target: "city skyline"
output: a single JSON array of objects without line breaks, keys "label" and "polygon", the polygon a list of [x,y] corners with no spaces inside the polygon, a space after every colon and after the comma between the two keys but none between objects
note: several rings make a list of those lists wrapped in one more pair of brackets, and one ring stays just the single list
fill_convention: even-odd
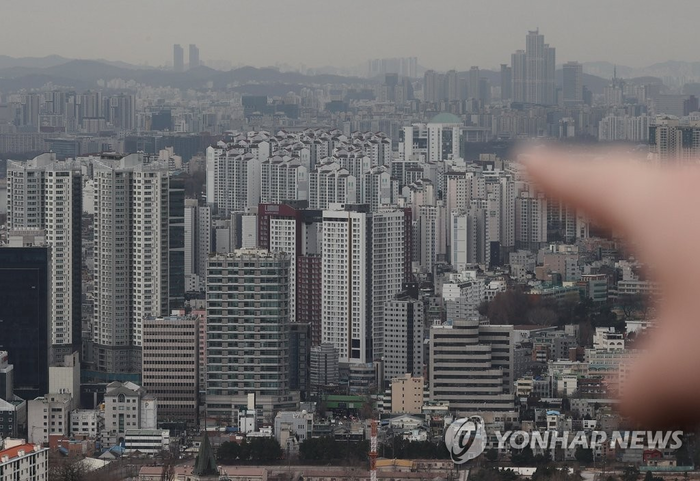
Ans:
[{"label": "city skyline", "polygon": [[[425,67],[443,70],[466,69],[471,65],[493,68],[506,61],[510,54],[522,45],[521,33],[538,28],[558,50],[559,59],[584,62],[605,61],[639,67],[666,60],[670,51],[675,59],[700,60],[693,48],[692,10],[700,8],[690,0],[675,0],[676,7],[685,9],[688,14],[679,17],[674,24],[674,36],[661,35],[666,26],[653,20],[664,15],[668,7],[658,4],[639,9],[629,0],[602,5],[562,5],[551,0],[514,4],[505,0],[472,2],[468,5],[450,0],[441,1],[440,6],[451,13],[436,20],[420,13],[418,2],[390,0],[374,5],[362,0],[343,19],[355,25],[362,25],[362,34],[354,36],[352,45],[344,46],[334,42],[336,6],[315,0],[304,0],[306,15],[297,22],[290,21],[299,10],[298,1],[293,7],[282,3],[259,5],[215,1],[207,4],[217,16],[242,15],[254,18],[264,15],[267,27],[285,42],[256,41],[255,48],[244,48],[251,36],[259,34],[257,22],[239,22],[236,29],[209,29],[206,35],[192,33],[192,21],[207,14],[193,4],[175,1],[167,22],[152,23],[151,19],[162,13],[162,6],[154,2],[138,3],[143,15],[133,16],[123,3],[100,11],[100,18],[107,14],[112,22],[91,22],[91,12],[84,0],[74,7],[83,8],[80,28],[66,28],[64,34],[47,44],[38,36],[28,36],[22,43],[14,42],[20,23],[8,20],[31,17],[36,28],[48,27],[61,14],[60,7],[49,4],[37,11],[35,3],[8,2],[4,7],[6,14],[0,22],[0,41],[14,49],[3,53],[16,57],[41,57],[54,54],[78,58],[105,58],[139,64],[164,65],[171,55],[173,44],[197,44],[203,52],[202,60],[226,60],[236,65],[267,66],[282,61],[294,65],[351,67],[366,62],[368,58],[417,56]],[[401,27],[388,36],[385,19],[397,11],[397,7],[403,10]],[[127,24],[131,33],[129,42],[112,42],[113,35],[118,35]],[[327,38],[332,48],[316,49],[318,38]],[[86,33],[95,33],[89,42],[82,41]],[[298,28],[306,23],[312,24],[314,29]],[[428,32],[417,38],[415,31]],[[587,35],[595,29],[596,36]]]}]

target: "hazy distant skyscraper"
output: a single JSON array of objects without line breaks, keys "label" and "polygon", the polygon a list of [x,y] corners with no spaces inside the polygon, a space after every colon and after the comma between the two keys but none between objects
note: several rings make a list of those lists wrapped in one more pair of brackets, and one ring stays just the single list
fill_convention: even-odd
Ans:
[{"label": "hazy distant skyscraper", "polygon": [[173,70],[176,72],[180,72],[184,71],[184,49],[178,44],[173,45]]},{"label": "hazy distant skyscraper", "polygon": [[516,102],[525,102],[526,96],[525,86],[526,80],[526,54],[524,50],[519,50],[512,55],[511,60],[512,88],[512,99]]},{"label": "hazy distant skyscraper", "polygon": [[501,67],[500,79],[501,81],[501,100],[508,100],[512,99],[512,68],[506,64],[502,64]]},{"label": "hazy distant skyscraper", "polygon": [[189,67],[190,69],[198,67],[200,64],[199,52],[199,48],[194,44],[190,44],[189,47]]},{"label": "hazy distant skyscraper", "polygon": [[555,65],[556,57],[554,48],[544,43],[544,35],[539,34],[539,30],[529,31],[526,40],[526,48],[524,52],[520,50],[512,55],[511,63],[513,84],[513,101],[549,105],[556,103],[555,75]]},{"label": "hazy distant skyscraper", "polygon": [[478,99],[480,96],[480,90],[479,86],[480,78],[480,74],[479,67],[473,66],[470,70],[468,74],[468,85],[467,90],[468,98]]},{"label": "hazy distant skyscraper", "polygon": [[565,102],[583,102],[583,83],[582,79],[583,75],[582,65],[577,62],[567,62],[563,68],[563,98]]}]

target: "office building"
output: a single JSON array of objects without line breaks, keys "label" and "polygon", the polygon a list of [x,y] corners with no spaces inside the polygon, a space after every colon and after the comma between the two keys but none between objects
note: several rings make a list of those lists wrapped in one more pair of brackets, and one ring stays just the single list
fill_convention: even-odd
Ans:
[{"label": "office building", "polygon": [[184,72],[184,49],[178,44],[173,45],[173,70],[176,72]]},{"label": "office building", "polygon": [[48,471],[49,467],[48,457],[49,455],[49,449],[36,444],[22,444],[0,451],[0,481],[49,481],[49,475]]},{"label": "office building", "polygon": [[7,352],[7,362],[13,365],[14,376],[14,393],[25,399],[32,399],[47,393],[49,387],[50,315],[51,295],[50,291],[51,253],[49,248],[35,247],[0,247],[0,318],[4,327],[0,332],[0,350]]},{"label": "office building", "polygon": [[316,392],[326,387],[338,385],[339,379],[339,365],[338,363],[339,355],[338,351],[332,343],[322,343],[311,348],[310,355],[310,369],[309,373],[310,379],[310,384],[312,391]]},{"label": "office building", "polygon": [[192,69],[200,66],[200,58],[199,53],[200,55],[199,48],[194,44],[189,44],[189,68]]},{"label": "office building", "polygon": [[513,398],[511,394],[511,387],[513,380],[513,326],[480,326],[478,319],[468,320],[456,319],[441,325],[433,325],[430,330],[430,352],[429,373],[430,401],[447,401],[458,416],[472,414],[479,411],[509,411],[513,409]]},{"label": "office building", "polygon": [[158,423],[184,423],[192,427],[198,427],[199,365],[199,318],[195,316],[172,316],[146,319],[143,324],[142,379],[143,388],[158,400]]},{"label": "office building", "polygon": [[62,360],[64,355],[81,350],[81,274],[82,270],[81,259],[82,179],[79,161],[57,161],[54,153],[40,155],[26,162],[8,161],[8,224],[10,235],[30,231],[44,231],[46,245],[51,246],[50,269],[50,341],[52,348],[52,360]]},{"label": "office building", "polygon": [[[210,206],[200,206],[196,199],[186,199],[184,214],[184,272],[186,284],[185,290],[189,292],[204,289],[206,278],[206,273],[208,257],[212,250],[212,219]],[[227,231],[227,239],[230,243],[231,234]]]},{"label": "office building", "polygon": [[290,259],[288,254],[255,249],[242,249],[233,253],[215,255],[209,258],[207,285],[207,367],[206,398],[208,415],[230,419],[241,405],[245,405],[248,395],[254,395],[264,412],[269,414],[275,409],[287,408],[298,402],[298,396],[292,396],[290,388],[290,313],[289,295]]},{"label": "office building", "polygon": [[169,282],[170,240],[169,196],[170,182],[167,161],[144,162],[143,154],[133,154],[118,160],[104,160],[94,161],[96,215],[94,223],[95,239],[94,247],[95,269],[95,313],[94,338],[95,359],[90,360],[99,373],[139,373],[141,369],[142,322],[149,316],[158,317],[168,313],[170,296]]}]

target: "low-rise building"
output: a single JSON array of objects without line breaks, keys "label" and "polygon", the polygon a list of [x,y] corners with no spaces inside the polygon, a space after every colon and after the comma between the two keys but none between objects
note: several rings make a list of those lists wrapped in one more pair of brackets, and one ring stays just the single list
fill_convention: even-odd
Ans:
[{"label": "low-rise building", "polygon": [[70,435],[74,437],[77,436],[85,436],[94,439],[101,430],[102,419],[99,414],[99,410],[93,409],[83,409],[81,410],[75,410],[70,413]]},{"label": "low-rise building", "polygon": [[104,412],[105,420],[105,432],[114,434],[118,440],[123,437],[127,430],[155,429],[157,425],[157,402],[152,396],[148,395],[145,389],[131,382],[120,383],[116,381],[107,385],[105,396],[105,408]]},{"label": "low-rise building", "polygon": [[410,373],[406,373],[403,377],[396,378],[391,380],[391,413],[400,413],[419,414],[423,405],[424,389],[424,379],[422,376],[418,377],[413,377]]},{"label": "low-rise building", "polygon": [[143,454],[156,454],[162,451],[170,449],[170,435],[169,430],[147,429],[126,430],[124,437],[125,449],[125,454],[133,453],[137,451]]},{"label": "low-rise building", "polygon": [[68,435],[70,420],[71,395],[67,393],[56,393],[37,398],[28,402],[28,437],[30,442],[34,444],[39,444],[48,443],[49,439],[49,435],[56,434],[64,436]]},{"label": "low-rise building", "polygon": [[48,449],[42,447],[34,444],[22,444],[0,451],[0,481],[41,481],[48,480]]}]

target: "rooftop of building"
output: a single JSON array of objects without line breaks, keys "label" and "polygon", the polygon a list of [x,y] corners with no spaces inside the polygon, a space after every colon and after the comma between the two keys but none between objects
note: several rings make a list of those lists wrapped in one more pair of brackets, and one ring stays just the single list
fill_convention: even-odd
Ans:
[{"label": "rooftop of building", "polygon": [[42,450],[41,446],[27,443],[16,446],[0,451],[0,461],[6,457],[10,460],[36,451],[37,452]]},{"label": "rooftop of building", "polygon": [[462,125],[463,121],[455,115],[447,112],[442,112],[431,119],[430,123],[437,124],[457,124]]}]

